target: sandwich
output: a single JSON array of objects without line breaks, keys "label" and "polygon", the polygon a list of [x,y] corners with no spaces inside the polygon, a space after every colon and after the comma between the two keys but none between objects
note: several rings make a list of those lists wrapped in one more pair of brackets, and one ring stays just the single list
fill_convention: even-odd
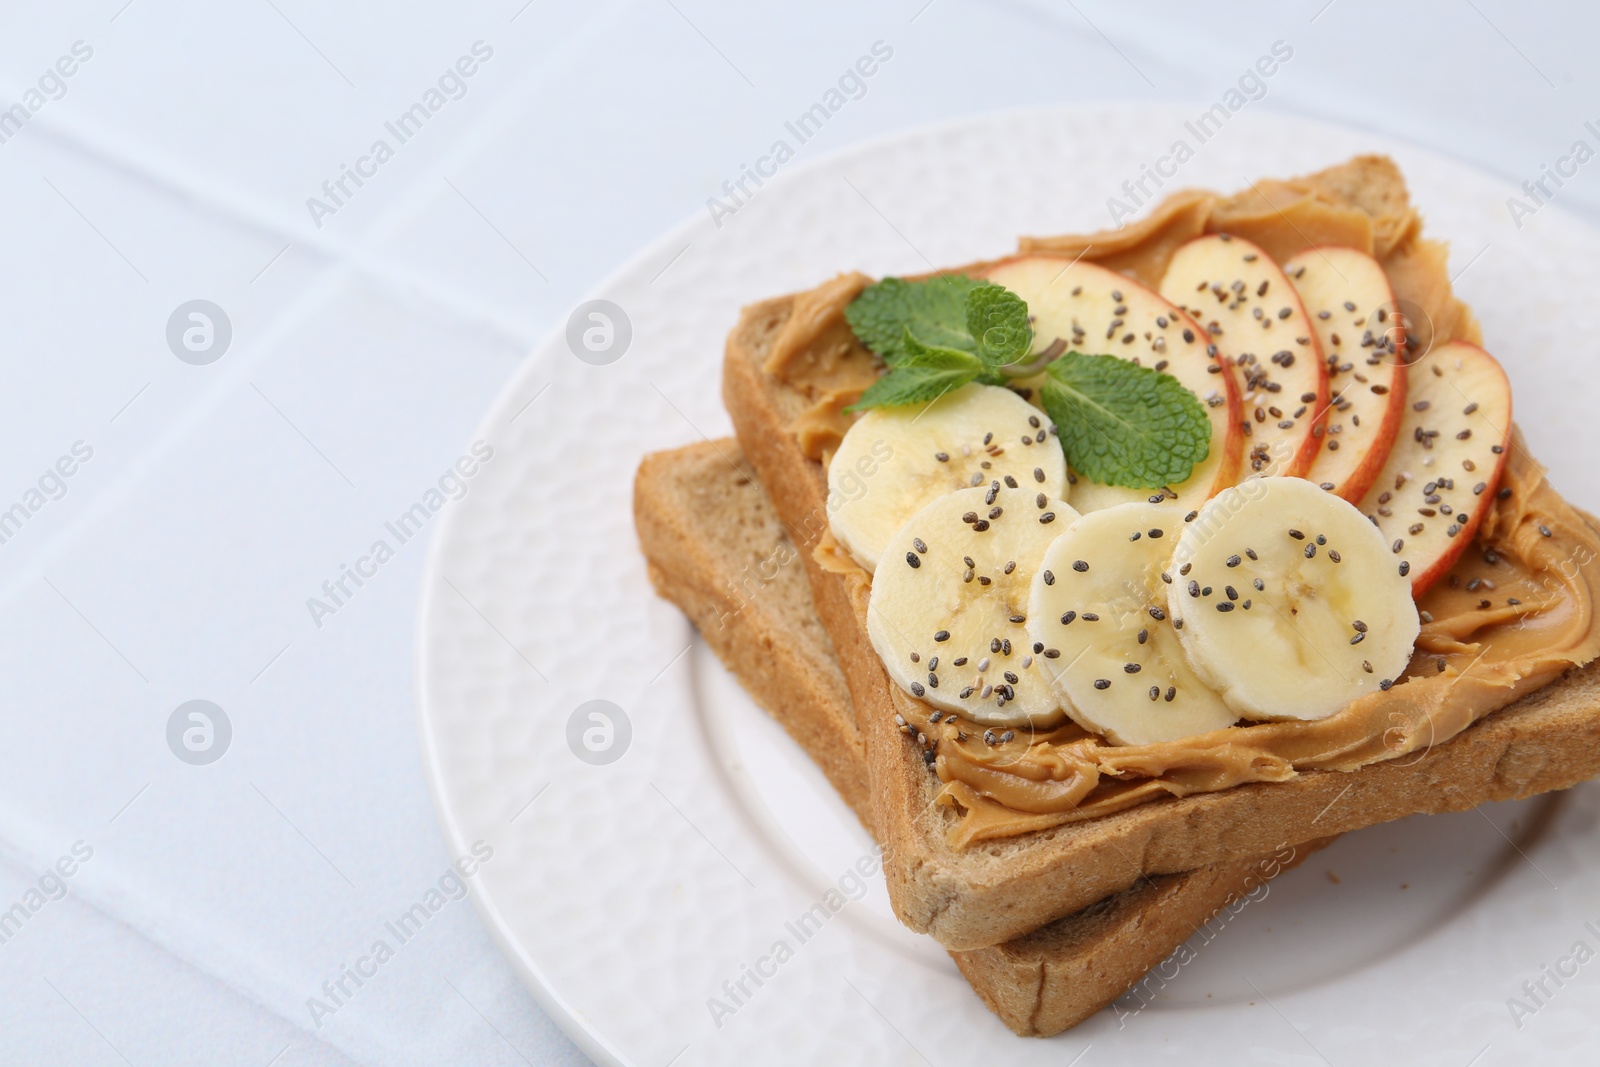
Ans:
[{"label": "sandwich", "polygon": [[1568,787],[1600,772],[1594,524],[1554,490],[1514,429],[1509,381],[1449,283],[1445,246],[1426,237],[1394,163],[1366,156],[1301,179],[1259,181],[1240,194],[1176,193],[1141,221],[1107,234],[1023,240],[1016,255],[915,278],[874,280],[855,273],[746,308],[727,341],[723,393],[742,451],[795,543],[854,707],[891,900],[901,921],[960,953],[1010,942],[1152,877],[1236,861],[1378,822]]}]

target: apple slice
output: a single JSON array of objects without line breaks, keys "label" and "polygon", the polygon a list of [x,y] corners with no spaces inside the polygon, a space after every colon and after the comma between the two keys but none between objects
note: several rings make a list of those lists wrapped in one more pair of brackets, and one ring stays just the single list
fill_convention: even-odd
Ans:
[{"label": "apple slice", "polygon": [[1246,437],[1241,476],[1305,475],[1322,444],[1318,433],[1328,402],[1327,372],[1316,333],[1295,289],[1280,267],[1260,248],[1241,238],[1217,234],[1196,238],[1175,251],[1160,287],[1161,295],[1185,308],[1203,325],[1234,370],[1241,394],[1243,431]]},{"label": "apple slice", "polygon": [[1372,257],[1351,247],[1328,246],[1308,249],[1283,265],[1311,318],[1326,361],[1331,405],[1325,420],[1323,444],[1305,477],[1353,504],[1360,502],[1385,464],[1406,405],[1405,330],[1391,286],[1381,265]]},{"label": "apple slice", "polygon": [[1493,500],[1505,462],[1512,428],[1511,386],[1500,364],[1481,347],[1457,340],[1438,347],[1406,368],[1409,397],[1393,448],[1375,482],[1357,507],[1372,519],[1385,536],[1418,597],[1446,573],[1469,544]]},{"label": "apple slice", "polygon": [[1097,484],[1075,474],[1070,497],[1076,510],[1085,512],[1160,495],[1197,505],[1236,482],[1243,442],[1238,394],[1230,375],[1196,323],[1148,287],[1099,265],[1048,256],[1021,256],[989,267],[982,276],[1009,289],[1026,301],[1035,331],[1035,348],[1042,351],[1060,338],[1069,349],[1092,355],[1111,354],[1169,373],[1203,401],[1212,425],[1211,450],[1181,485],[1137,489]]}]

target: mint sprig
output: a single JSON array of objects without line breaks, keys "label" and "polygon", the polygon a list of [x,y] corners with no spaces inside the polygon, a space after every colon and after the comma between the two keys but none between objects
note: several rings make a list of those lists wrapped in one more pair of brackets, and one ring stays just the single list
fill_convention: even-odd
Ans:
[{"label": "mint sprig", "polygon": [[1048,366],[1041,392],[1042,405],[1056,425],[1056,433],[1074,471],[1098,483],[1145,489],[1181,484],[1210,452],[1210,422],[1198,397],[1171,375],[1110,355],[1090,355],[1069,351]]},{"label": "mint sprig", "polygon": [[[1039,372],[1037,367],[1065,345],[1059,340],[1027,364],[1035,340],[1025,301],[1002,286],[953,273],[919,281],[889,278],[866,288],[845,311],[847,320],[862,343],[883,358],[889,369],[847,411],[928,403],[973,381],[996,385]],[[1079,474],[1099,483],[1146,489],[1181,484],[1210,452],[1210,422],[1199,399],[1171,375],[1110,355],[1086,355],[1072,350],[1048,363],[1039,397],[1069,463]]]},{"label": "mint sprig", "polygon": [[890,368],[848,411],[926,402],[975,380],[990,384],[1005,384],[1003,369],[1026,357],[1033,344],[1026,303],[1002,286],[961,275],[942,275],[916,282],[890,278],[866,288],[846,310],[846,318],[862,343],[883,358]]}]

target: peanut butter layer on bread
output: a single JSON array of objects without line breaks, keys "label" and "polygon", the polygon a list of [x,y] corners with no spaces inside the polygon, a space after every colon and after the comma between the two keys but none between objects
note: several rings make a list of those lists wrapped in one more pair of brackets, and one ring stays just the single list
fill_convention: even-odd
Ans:
[{"label": "peanut butter layer on bread", "polygon": [[[873,822],[867,784],[866,756],[832,646],[815,613],[799,553],[733,441],[718,440],[645,457],[635,481],[635,522],[655,589],[685,612],[729,670],[820,767],[870,832]],[[951,955],[978,995],[1012,1030],[1023,1036],[1050,1036],[1076,1025],[1119,997],[1225,907],[1240,907],[1272,876],[1297,864],[1323,841],[1253,859],[1141,880],[1133,887],[1006,944]]]},{"label": "peanut butter layer on bread", "polygon": [[[965,813],[933,804],[943,785],[895,728],[894,715],[912,719],[920,705],[889,683],[862,626],[866,583],[824,569],[806,552],[818,612],[833,639],[866,744],[875,810],[893,858],[887,869],[892,900],[903,921],[954,948],[975,948],[1007,940],[1127,886],[1142,874],[1170,872],[1268,851],[1279,845],[1422,812],[1456,810],[1482,802],[1567,787],[1600,772],[1597,669],[1536,671],[1488,694],[1517,701],[1469,726],[1453,739],[1405,757],[1353,770],[1302,770],[1289,781],[1241,785],[1218,792],[1155,799],[1129,810],[959,849],[949,839]],[[1295,181],[1257,183],[1248,197],[1185,194],[1174,209],[1153,215],[1170,227],[1233,228],[1280,256],[1303,250],[1287,236],[1303,229],[1312,243],[1337,239],[1377,255],[1401,300],[1414,306],[1420,343],[1478,337],[1476,322],[1449,291],[1442,246],[1425,240],[1392,163],[1369,157]],[[812,549],[826,525],[825,478],[815,445],[826,437],[813,429],[810,452],[793,431],[796,418],[826,399],[797,379],[781,380],[764,371],[765,353],[790,324],[785,299],[749,308],[729,339],[723,393],[742,445],[780,512]],[[1130,239],[1113,234],[1030,242],[1032,251],[1084,250],[1132,273],[1160,271],[1139,264]],[[1177,239],[1158,226],[1150,247]],[[873,358],[862,350],[838,360]]]}]

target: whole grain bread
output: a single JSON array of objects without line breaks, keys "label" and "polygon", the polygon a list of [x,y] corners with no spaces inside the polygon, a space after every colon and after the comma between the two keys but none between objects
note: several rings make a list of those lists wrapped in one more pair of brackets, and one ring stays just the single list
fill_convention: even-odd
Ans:
[{"label": "whole grain bread", "polygon": [[633,487],[635,524],[654,588],[689,617],[709,646],[761,707],[770,713],[813,760],[869,832],[874,831],[863,744],[831,642],[812,605],[810,586],[796,549],[734,441],[725,439],[647,455],[640,464]]},{"label": "whole grain bread", "polygon": [[[802,449],[792,426],[816,400],[766,372],[767,357],[793,309],[794,297],[780,297],[747,307],[727,340],[723,396],[745,455],[760,476],[782,521],[796,534],[812,583],[816,609],[831,637],[851,694],[867,754],[874,810],[892,862],[885,864],[891,899],[901,920],[953,949],[968,950],[1008,941],[1125,888],[1141,878],[1264,854],[1279,846],[1421,813],[1451,811],[1567,787],[1600,773],[1600,665],[1590,664],[1498,711],[1418,758],[1369,765],[1355,772],[1307,771],[1286,782],[1256,784],[1148,803],[1120,813],[957,850],[945,836],[955,816],[933,803],[940,783],[895,726],[894,715],[914,716],[922,706],[890,683],[865,631],[867,581],[822,569],[811,551],[826,524],[826,470]],[[1404,233],[1395,237],[1393,262],[1433,261],[1444,253],[1417,238],[1418,224],[1409,208]],[[1437,301],[1470,333],[1477,326],[1446,288]],[[1357,182],[1347,202],[1350,210],[1366,210]],[[1377,163],[1363,165],[1340,173],[1377,173]],[[1341,195],[1332,182],[1321,196]]]},{"label": "whole grain bread", "polygon": [[[733,440],[712,441],[646,456],[635,479],[635,523],[654,587],[689,616],[720,660],[819,766],[869,831],[873,830],[865,754],[843,675],[812,603],[810,586],[797,550]],[[1297,864],[1324,840],[1286,852],[1141,880],[1133,887],[1002,945],[950,954],[981,999],[1014,1031],[1025,1036],[1049,1036],[1070,1028],[1117,999],[1224,907],[1247,898],[1270,877]]]}]

